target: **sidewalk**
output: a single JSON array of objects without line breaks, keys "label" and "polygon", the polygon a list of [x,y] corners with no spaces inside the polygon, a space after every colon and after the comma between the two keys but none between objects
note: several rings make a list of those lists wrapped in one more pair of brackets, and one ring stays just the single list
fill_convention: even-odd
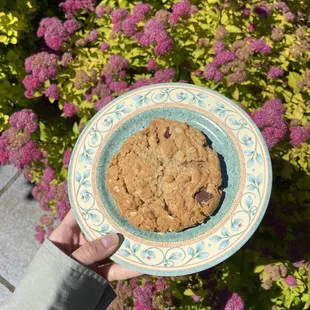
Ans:
[{"label": "sidewalk", "polygon": [[31,193],[32,187],[14,167],[10,166],[0,166],[0,259],[0,304],[8,298],[22,277],[29,263],[32,259],[39,247],[39,243],[34,239],[35,231],[35,226],[39,223],[39,219],[43,212],[39,207],[39,203],[33,199]]}]

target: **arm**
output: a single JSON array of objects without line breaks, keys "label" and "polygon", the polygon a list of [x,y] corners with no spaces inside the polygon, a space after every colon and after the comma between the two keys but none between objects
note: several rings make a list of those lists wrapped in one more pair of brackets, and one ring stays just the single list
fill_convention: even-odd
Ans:
[{"label": "arm", "polygon": [[28,310],[103,310],[107,308],[116,295],[108,281],[119,280],[128,278],[140,275],[140,274],[117,264],[102,265],[102,261],[110,256],[116,251],[119,246],[120,241],[117,234],[112,234],[102,237],[90,242],[89,243],[80,230],[71,211],[70,211],[60,225],[53,232],[41,247],[32,262],[25,276],[10,299],[2,306],[0,306],[0,310],[15,310],[19,309]]},{"label": "arm", "polygon": [[59,309],[63,310],[94,309],[106,309],[116,296],[114,291],[106,280],[95,272],[80,264],[65,254],[49,240],[46,240],[31,263],[25,276],[10,299],[0,309],[3,310],[14,310],[19,309],[32,310]]}]

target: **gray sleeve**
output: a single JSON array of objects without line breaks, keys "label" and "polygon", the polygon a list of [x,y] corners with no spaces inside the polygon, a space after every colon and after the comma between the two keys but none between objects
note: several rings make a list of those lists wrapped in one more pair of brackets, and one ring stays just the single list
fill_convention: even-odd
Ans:
[{"label": "gray sleeve", "polygon": [[4,305],[0,306],[0,310],[15,310],[19,309],[28,310],[103,310],[107,308],[116,296],[115,292],[107,281],[95,272],[80,264],[65,254],[49,240],[46,240],[39,250],[31,263],[27,272],[12,296]]}]

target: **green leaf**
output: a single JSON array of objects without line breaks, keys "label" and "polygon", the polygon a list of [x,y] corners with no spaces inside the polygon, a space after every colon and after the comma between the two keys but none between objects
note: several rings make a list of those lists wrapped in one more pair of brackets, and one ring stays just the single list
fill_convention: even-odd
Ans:
[{"label": "green leaf", "polygon": [[241,33],[242,31],[241,29],[233,25],[229,25],[227,27],[226,25],[226,29],[230,32],[228,33]]},{"label": "green leaf", "polygon": [[187,296],[191,296],[196,294],[190,289],[187,289],[184,291],[184,295]]},{"label": "green leaf", "polygon": [[303,77],[299,74],[295,72],[290,72],[289,74],[288,81],[288,85],[292,88],[296,90],[297,88],[298,90],[297,83],[298,83],[302,81],[303,79]]},{"label": "green leaf", "polygon": [[255,273],[261,273],[264,269],[264,265],[258,265],[260,266],[256,266],[253,271]]},{"label": "green leaf", "polygon": [[48,141],[49,136],[48,131],[44,123],[40,122],[39,126],[40,130],[40,140],[44,141],[44,142]]}]

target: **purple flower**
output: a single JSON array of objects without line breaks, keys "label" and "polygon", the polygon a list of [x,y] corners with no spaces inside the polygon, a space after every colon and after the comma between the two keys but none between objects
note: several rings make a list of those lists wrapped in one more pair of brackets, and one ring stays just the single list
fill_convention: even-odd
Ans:
[{"label": "purple flower", "polygon": [[213,64],[217,67],[218,67],[227,63],[235,59],[235,54],[233,52],[225,51],[221,51],[215,56],[213,60]]},{"label": "purple flower", "polygon": [[114,81],[109,84],[109,88],[113,91],[117,93],[121,93],[124,90],[128,88],[128,83],[125,81],[118,81],[120,82]]},{"label": "purple flower", "polygon": [[70,160],[71,158],[72,152],[71,150],[67,150],[64,152],[63,159],[63,164],[65,165],[69,165]]},{"label": "purple flower", "polygon": [[215,80],[217,82],[221,81],[223,77],[222,73],[219,70],[214,64],[207,64],[203,73],[204,77],[208,80]]},{"label": "purple flower", "polygon": [[93,42],[96,41],[99,35],[99,34],[98,30],[94,29],[89,33],[89,34],[87,38],[87,39],[89,42]]},{"label": "purple flower", "polygon": [[74,105],[69,103],[65,103],[63,109],[65,117],[67,118],[71,117],[75,115],[79,112],[79,107],[78,107]]},{"label": "purple flower", "polygon": [[290,142],[294,147],[298,147],[309,138],[309,129],[308,129],[304,127],[291,127],[290,130]]},{"label": "purple flower", "polygon": [[281,68],[277,67],[272,67],[268,72],[267,74],[269,78],[274,79],[280,77],[282,77],[284,75],[284,71]]},{"label": "purple flower", "polygon": [[264,5],[257,5],[259,6],[255,6],[253,11],[258,15],[262,17],[266,17],[270,15],[270,11],[268,7]]},{"label": "purple flower", "polygon": [[95,110],[98,111],[108,104],[108,103],[114,99],[114,97],[112,96],[107,96],[97,101],[94,106]]},{"label": "purple flower", "polygon": [[295,277],[292,275],[288,275],[285,279],[285,283],[289,286],[294,287],[292,286],[296,286],[297,282]]},{"label": "purple flower", "polygon": [[284,12],[289,12],[290,10],[288,6],[286,5],[287,4],[281,1],[279,1],[275,3],[274,6],[275,8],[280,9]]},{"label": "purple flower", "polygon": [[271,50],[271,47],[263,40],[259,39],[250,43],[250,48],[256,52],[259,52],[265,55],[266,55],[270,54]]},{"label": "purple flower", "polygon": [[12,114],[9,120],[10,127],[14,127],[19,130],[23,130],[27,133],[31,133],[35,132],[38,128],[38,124],[37,115],[30,110],[28,109],[23,109],[22,111],[16,112]]},{"label": "purple flower", "polygon": [[94,5],[95,5],[95,1],[93,0],[67,0],[64,2],[60,3],[59,7],[65,11],[67,17],[71,18],[73,15],[79,11],[83,10],[84,11],[93,11],[95,10]]},{"label": "purple flower", "polygon": [[42,155],[43,155],[41,151],[37,149],[37,146],[35,142],[31,141],[24,145],[19,152],[19,157],[20,155],[19,161],[15,164],[18,164],[14,166],[20,170],[27,166],[33,161],[40,161],[38,160],[42,159]]},{"label": "purple flower", "polygon": [[116,73],[120,72],[122,70],[127,68],[129,64],[128,60],[122,56],[118,55],[111,55],[109,59],[112,71]]},{"label": "purple flower", "polygon": [[158,65],[154,59],[152,58],[151,57],[148,61],[147,65],[147,69],[149,72],[154,71],[156,71],[158,69]]},{"label": "purple flower", "polygon": [[41,82],[38,78],[31,76],[33,75],[28,75],[24,78],[23,83],[24,87],[28,90],[33,91],[42,87],[42,83]]},{"label": "purple flower", "polygon": [[125,9],[122,8],[115,10],[111,13],[112,21],[113,24],[117,24],[121,22],[121,21],[127,17],[128,13],[129,12]]},{"label": "purple flower", "polygon": [[172,39],[167,35],[166,34],[159,36],[157,43],[157,44],[154,49],[154,53],[158,55],[164,55],[168,53],[172,48],[173,44],[173,43]]},{"label": "purple flower", "polygon": [[136,302],[137,300],[141,304],[152,309],[152,296],[154,295],[155,291],[155,287],[153,283],[149,281],[145,283],[144,283],[142,287],[136,287],[133,291],[133,295]]},{"label": "purple flower", "polygon": [[100,49],[103,53],[104,52],[109,49],[110,45],[108,44],[109,43],[103,42],[100,47]]},{"label": "purple flower", "polygon": [[272,127],[268,127],[264,128],[262,134],[264,138],[266,143],[269,150],[273,148],[276,145],[284,138],[287,131],[287,128],[285,124],[284,123],[280,125],[282,126]]},{"label": "purple flower", "polygon": [[295,19],[295,15],[291,12],[287,12],[285,15],[286,21],[291,21]]},{"label": "purple flower", "polygon": [[76,34],[75,33],[77,30],[79,26],[79,24],[77,20],[73,19],[65,21],[63,25],[64,25],[64,27],[70,35]]},{"label": "purple flower", "polygon": [[175,75],[175,70],[171,68],[165,68],[167,69],[163,69],[156,71],[154,77],[150,79],[151,84],[164,83],[170,82],[170,81]]},{"label": "purple flower", "polygon": [[217,54],[225,50],[225,42],[221,41],[216,41],[213,46],[213,48],[216,54]]},{"label": "purple flower", "polygon": [[53,99],[58,100],[59,98],[59,92],[57,86],[58,85],[53,84],[49,86],[45,91],[45,95],[50,98]]},{"label": "purple flower", "polygon": [[128,36],[133,36],[136,32],[136,26],[139,21],[140,20],[133,15],[129,15],[121,24],[122,29],[125,35],[126,34]]}]

